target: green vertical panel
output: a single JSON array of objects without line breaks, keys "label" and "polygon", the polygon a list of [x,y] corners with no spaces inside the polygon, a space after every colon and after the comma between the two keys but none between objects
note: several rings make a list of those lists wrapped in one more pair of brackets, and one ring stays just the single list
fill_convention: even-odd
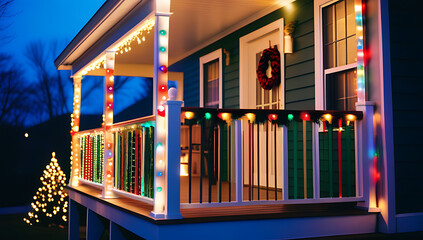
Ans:
[{"label": "green vertical panel", "polygon": [[128,152],[128,173],[127,186],[128,184],[127,190],[128,192],[132,192],[133,186],[132,180],[133,176],[132,171],[133,167],[132,156],[132,131],[128,131],[127,134],[127,138],[128,148],[127,146]]},{"label": "green vertical panel", "polygon": [[149,168],[150,174],[150,198],[154,198],[154,145],[154,127],[151,127],[150,138],[150,164]]},{"label": "green vertical panel", "polygon": [[329,197],[333,197],[334,196],[333,191],[333,174],[334,176],[333,169],[333,131],[332,124],[329,124],[328,127],[328,162],[329,186]]},{"label": "green vertical panel", "polygon": [[97,138],[95,134],[92,138],[92,180],[93,182],[97,182],[97,147],[96,142]]},{"label": "green vertical panel", "polygon": [[84,164],[85,158],[84,160],[85,144],[85,139],[86,138],[82,137],[80,139],[80,169],[81,169],[80,172],[80,177],[83,178],[84,178]]},{"label": "green vertical panel", "polygon": [[149,173],[148,168],[149,170],[149,158],[150,146],[149,148],[150,140],[149,134],[150,132],[150,128],[144,128],[145,134],[145,141],[143,142],[145,151],[144,152],[144,177],[143,175],[144,180],[143,184],[144,192],[144,196],[149,197],[149,192],[148,188],[149,176],[148,178]]}]

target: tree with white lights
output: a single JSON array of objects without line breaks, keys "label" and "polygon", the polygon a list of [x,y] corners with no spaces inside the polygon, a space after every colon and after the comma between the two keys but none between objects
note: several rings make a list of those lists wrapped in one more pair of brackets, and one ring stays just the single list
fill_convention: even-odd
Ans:
[{"label": "tree with white lights", "polygon": [[55,157],[55,153],[53,151],[51,161],[43,172],[43,176],[40,178],[42,185],[38,189],[33,199],[34,200],[31,204],[33,210],[28,213],[28,218],[24,218],[25,222],[31,225],[35,223],[44,223],[49,224],[64,225],[67,220],[68,203],[67,198],[68,195],[64,188],[66,179],[64,172],[61,169]]}]

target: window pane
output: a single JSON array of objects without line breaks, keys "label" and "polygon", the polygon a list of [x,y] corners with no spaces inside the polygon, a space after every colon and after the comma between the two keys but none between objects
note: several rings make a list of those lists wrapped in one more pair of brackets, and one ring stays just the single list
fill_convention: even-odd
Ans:
[{"label": "window pane", "polygon": [[341,66],[346,64],[346,40],[342,40],[338,42],[337,43],[336,45],[337,47],[336,51],[337,55],[337,66]]},{"label": "window pane", "polygon": [[204,104],[206,107],[217,108],[219,107],[219,63],[218,59],[215,60],[204,64]]},{"label": "window pane", "polygon": [[345,30],[346,25],[345,18],[345,3],[344,1],[340,1],[342,2],[338,2],[335,6],[336,6],[336,36],[337,36],[336,40],[339,40],[345,38],[346,32],[346,28]]},{"label": "window pane", "polygon": [[351,36],[356,34],[356,28],[355,17],[354,0],[347,0],[346,3],[347,22],[347,36]]},{"label": "window pane", "polygon": [[335,67],[335,45],[334,43],[329,45],[328,45],[324,47],[324,68],[326,69]]},{"label": "window pane", "polygon": [[352,69],[354,70],[347,71],[346,74],[346,80],[347,88],[346,90],[348,99],[347,100],[347,109],[345,110],[355,110],[356,108],[355,104],[357,101],[357,86],[356,73],[356,69]]},{"label": "window pane", "polygon": [[332,4],[331,6],[324,8],[323,9],[323,38],[324,44],[330,43],[334,41],[334,20],[333,22],[334,14],[334,8]]},{"label": "window pane", "polygon": [[355,110],[355,104],[357,101],[357,95],[356,88],[357,90],[356,79],[356,68],[344,71],[326,75],[326,106],[328,110]]},{"label": "window pane", "polygon": [[347,41],[347,64],[355,63],[357,60],[357,46],[356,37],[355,35],[353,36],[348,38]]}]

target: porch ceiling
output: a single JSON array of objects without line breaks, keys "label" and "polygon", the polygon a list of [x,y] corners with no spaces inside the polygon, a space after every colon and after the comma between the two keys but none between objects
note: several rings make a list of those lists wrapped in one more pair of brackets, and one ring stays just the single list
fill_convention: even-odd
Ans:
[{"label": "porch ceiling", "polygon": [[[169,42],[169,63],[171,64],[206,46],[232,32],[294,0],[178,0],[171,0],[171,10],[173,14],[170,19]],[[128,2],[119,0],[112,0],[104,5],[72,41],[55,61],[56,67],[60,69],[72,69],[77,72],[86,64],[100,55],[118,41],[107,39],[107,33],[119,27],[136,12],[130,10],[145,1],[133,0]],[[154,53],[154,37],[152,31],[144,43],[138,46],[133,45],[130,53],[116,55],[116,69],[121,64],[152,64]],[[120,31],[121,37],[129,33]],[[105,45],[100,49],[94,46]],[[92,47],[97,50],[93,53]]]}]

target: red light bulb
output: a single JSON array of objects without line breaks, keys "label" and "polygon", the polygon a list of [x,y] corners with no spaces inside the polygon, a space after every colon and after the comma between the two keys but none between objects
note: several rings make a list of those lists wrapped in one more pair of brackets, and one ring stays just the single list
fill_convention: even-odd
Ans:
[{"label": "red light bulb", "polygon": [[278,115],[276,114],[269,114],[268,117],[269,120],[272,121],[276,121],[278,119]]}]

